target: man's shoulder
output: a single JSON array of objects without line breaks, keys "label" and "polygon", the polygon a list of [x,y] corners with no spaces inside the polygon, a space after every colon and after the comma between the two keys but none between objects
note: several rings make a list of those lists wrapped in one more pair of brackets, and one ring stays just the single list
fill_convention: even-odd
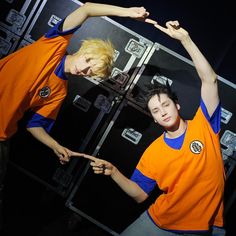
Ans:
[{"label": "man's shoulder", "polygon": [[152,150],[152,149],[157,147],[157,146],[162,144],[164,139],[164,133],[163,133],[153,141],[150,143],[150,145],[146,148],[151,150]]}]

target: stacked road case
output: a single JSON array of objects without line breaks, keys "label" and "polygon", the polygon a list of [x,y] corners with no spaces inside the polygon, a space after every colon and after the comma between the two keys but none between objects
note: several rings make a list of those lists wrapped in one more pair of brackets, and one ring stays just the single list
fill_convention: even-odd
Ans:
[{"label": "stacked road case", "polygon": [[18,48],[21,40],[23,40],[23,36],[25,31],[32,19],[35,13],[38,9],[41,3],[41,0],[26,0],[22,1],[10,0],[2,0],[1,3],[0,27],[0,58],[1,58],[11,53]]}]

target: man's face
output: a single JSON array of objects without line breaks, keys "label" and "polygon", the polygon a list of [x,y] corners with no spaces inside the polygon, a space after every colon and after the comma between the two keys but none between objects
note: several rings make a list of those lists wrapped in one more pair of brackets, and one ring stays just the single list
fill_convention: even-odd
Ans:
[{"label": "man's face", "polygon": [[179,120],[179,112],[178,112],[180,108],[179,104],[175,104],[168,96],[167,94],[160,94],[160,96],[155,95],[150,99],[148,103],[148,107],[155,121],[156,122],[163,127],[168,130],[174,128]]},{"label": "man's face", "polygon": [[91,76],[95,75],[94,71],[96,70],[96,60],[92,59],[87,56],[83,54],[82,55],[78,55],[74,54],[73,56],[72,54],[73,59],[71,64],[70,67],[70,73],[74,75],[87,76]]}]

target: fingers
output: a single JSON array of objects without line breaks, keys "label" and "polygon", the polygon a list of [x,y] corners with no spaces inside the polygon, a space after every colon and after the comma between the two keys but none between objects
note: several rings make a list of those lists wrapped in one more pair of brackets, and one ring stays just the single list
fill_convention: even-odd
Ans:
[{"label": "fingers", "polygon": [[145,17],[149,16],[150,13],[147,11],[146,10],[144,7],[140,7],[138,11],[138,12],[140,16],[141,17]]},{"label": "fingers", "polygon": [[70,160],[70,158],[68,157],[66,157],[61,154],[59,158],[60,163],[64,165],[65,164],[69,162]]},{"label": "fingers", "polygon": [[70,157],[72,156],[77,157],[83,157],[90,160],[94,162],[98,160],[101,160],[97,158],[87,154],[83,153],[75,152],[71,151],[69,155],[58,154],[60,163],[63,164],[65,164],[70,161]]},{"label": "fingers", "polygon": [[150,14],[150,13],[146,11],[144,15],[145,18],[149,16]]},{"label": "fingers", "polygon": [[176,34],[177,32],[179,33],[178,29],[179,30],[181,28],[181,34],[183,31],[183,29],[180,26],[178,21],[169,21],[167,22],[166,23],[166,27],[164,27],[158,24],[158,23],[153,25],[155,26],[155,27],[161,31],[174,38],[180,37],[181,36],[180,34]]},{"label": "fingers", "polygon": [[90,160],[95,162],[97,160],[101,160],[93,156],[83,153],[75,152],[71,151],[71,156],[79,157],[83,157]]},{"label": "fingers", "polygon": [[100,159],[95,157],[87,154],[84,154],[83,157],[90,160],[95,162],[99,160],[102,160]]},{"label": "fingers", "polygon": [[89,155],[86,155],[85,159],[86,158],[87,158],[91,160],[90,165],[92,167],[95,174],[99,174],[108,175],[110,173],[111,169],[110,163],[104,160],[97,158],[94,157]]},{"label": "fingers", "polygon": [[166,23],[166,27],[163,27],[158,24],[157,21],[153,20],[149,18],[147,18],[150,14],[144,7],[141,7],[137,8],[133,8],[131,9],[135,12],[135,16],[132,17],[135,17],[139,20],[141,20],[147,23],[152,24],[157,28],[163,32],[167,34],[169,34],[169,31],[177,30],[180,29],[180,26],[178,21],[177,20],[173,21],[169,21]]},{"label": "fingers", "polygon": [[150,19],[151,18],[146,18],[145,21],[147,23],[155,25],[157,24],[157,21]]},{"label": "fingers", "polygon": [[62,150],[55,150],[55,153],[58,157],[61,164],[67,164],[65,163],[69,162],[70,158],[69,153],[64,149],[60,149]]},{"label": "fingers", "polygon": [[93,168],[95,174],[100,174],[109,175],[111,172],[111,165],[110,163],[106,161],[95,157],[84,153],[76,152],[70,150],[66,148],[62,148],[64,149],[56,150],[55,151],[55,152],[59,158],[60,163],[63,165],[70,161],[71,156],[82,157],[83,157],[91,161],[90,164]]},{"label": "fingers", "polygon": [[90,164],[93,168],[94,173],[97,174],[101,174],[105,175],[106,171],[107,168],[105,164],[102,164],[98,165],[93,162],[90,163]]},{"label": "fingers", "polygon": [[83,153],[75,152],[71,151],[70,156],[84,157],[85,154]]},{"label": "fingers", "polygon": [[165,33],[168,34],[168,29],[162,26],[157,23],[158,24],[154,24],[154,28],[155,27]]},{"label": "fingers", "polygon": [[176,30],[180,29],[180,26],[178,25],[170,25]]},{"label": "fingers", "polygon": [[144,7],[132,7],[128,9],[130,10],[130,12],[130,14],[129,12],[131,18],[134,18],[138,20],[144,21],[150,14]]},{"label": "fingers", "polygon": [[54,151],[59,158],[59,160],[61,164],[65,164],[70,161],[70,159],[72,156],[77,157],[83,157],[88,159],[92,161],[96,161],[97,158],[94,157],[83,153],[77,152],[75,152],[61,146],[59,146],[61,147],[54,150]]},{"label": "fingers", "polygon": [[65,165],[67,162],[68,161],[60,160],[60,164]]},{"label": "fingers", "polygon": [[[112,168],[110,163],[102,159],[98,158],[95,157],[84,153],[81,153],[73,152],[74,155],[72,156],[76,156],[83,157],[91,161],[90,164],[91,168],[92,167],[95,174],[100,174],[109,175],[111,172]],[[64,164],[63,162],[62,164]]]},{"label": "fingers", "polygon": [[173,30],[173,27],[176,31],[177,30],[180,28],[179,22],[176,20],[174,21],[169,21],[166,23],[166,27],[171,30]]}]

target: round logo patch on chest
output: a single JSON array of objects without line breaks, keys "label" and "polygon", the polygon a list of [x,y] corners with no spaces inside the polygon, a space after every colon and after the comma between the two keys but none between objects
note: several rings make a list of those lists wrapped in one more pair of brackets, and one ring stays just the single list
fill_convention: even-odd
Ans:
[{"label": "round logo patch on chest", "polygon": [[195,154],[200,154],[203,148],[203,144],[199,141],[197,140],[195,140],[190,143],[190,148],[191,152],[193,152]]},{"label": "round logo patch on chest", "polygon": [[50,87],[46,86],[42,88],[39,92],[39,96],[43,98],[46,98],[50,95],[51,91]]}]

